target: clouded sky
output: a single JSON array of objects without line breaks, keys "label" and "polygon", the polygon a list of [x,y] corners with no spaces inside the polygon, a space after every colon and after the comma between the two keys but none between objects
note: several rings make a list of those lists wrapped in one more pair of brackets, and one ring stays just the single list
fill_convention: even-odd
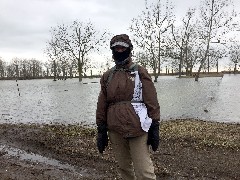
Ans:
[{"label": "clouded sky", "polygon": [[[145,0],[0,0],[0,56],[6,61],[10,61],[13,57],[26,58],[35,58],[39,60],[46,60],[43,50],[46,44],[46,41],[50,39],[50,28],[63,23],[69,23],[75,20],[79,20],[84,22],[90,20],[93,22],[98,30],[108,29],[112,34],[127,33],[132,18],[137,17],[144,8]],[[188,7],[191,7],[199,4],[200,0],[174,0],[173,3],[175,6],[175,13],[178,17],[184,15]],[[240,5],[239,0],[234,0],[238,5]],[[149,2],[153,2],[156,0],[149,0]]]}]

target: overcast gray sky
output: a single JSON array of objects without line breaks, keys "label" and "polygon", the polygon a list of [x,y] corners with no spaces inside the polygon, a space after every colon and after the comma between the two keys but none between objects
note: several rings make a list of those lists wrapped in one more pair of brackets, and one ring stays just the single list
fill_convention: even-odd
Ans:
[{"label": "overcast gray sky", "polygon": [[[6,61],[10,61],[13,57],[26,58],[35,58],[39,60],[47,60],[43,53],[46,43],[46,41],[50,39],[50,28],[56,26],[57,24],[68,23],[75,20],[86,21],[91,20],[95,25],[98,30],[108,29],[112,34],[129,33],[128,28],[132,18],[137,17],[144,8],[145,0],[0,0],[0,56]],[[173,0],[173,4],[175,5],[175,14],[178,16],[183,16],[188,8],[199,4],[200,0]],[[234,0],[237,4],[239,5],[239,0]],[[156,0],[149,0],[149,2],[153,2]]]}]

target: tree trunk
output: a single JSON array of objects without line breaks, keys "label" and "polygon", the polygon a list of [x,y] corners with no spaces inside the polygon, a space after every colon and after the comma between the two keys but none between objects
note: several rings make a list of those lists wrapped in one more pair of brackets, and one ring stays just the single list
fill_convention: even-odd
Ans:
[{"label": "tree trunk", "polygon": [[80,57],[78,60],[78,66],[79,78],[79,82],[82,82],[82,64],[80,60]]},{"label": "tree trunk", "polygon": [[156,65],[156,61],[154,59],[154,82],[157,82],[158,77]]},{"label": "tree trunk", "polygon": [[214,14],[213,16],[214,12],[213,11],[214,7],[213,9],[214,5],[214,0],[212,0],[212,7],[211,16],[209,22],[210,26],[209,24],[209,28],[207,43],[207,48],[204,56],[200,63],[200,65],[197,73],[195,77],[195,81],[198,81],[199,77],[203,64],[206,60],[209,52],[209,49],[211,37],[213,18]]},{"label": "tree trunk", "polygon": [[160,39],[161,41],[160,36],[160,29],[159,31],[159,41],[158,54],[158,76],[160,76],[161,64],[161,56],[160,58],[161,48],[160,50],[161,46],[161,43]]},{"label": "tree trunk", "polygon": [[179,78],[181,78],[182,70],[183,56],[183,49],[182,51],[183,43],[183,39],[182,42],[180,55],[180,59],[179,68]]},{"label": "tree trunk", "polygon": [[157,65],[155,57],[153,56],[154,63],[153,61],[154,65],[153,66],[154,74],[154,82],[157,82],[158,77],[157,70]]},{"label": "tree trunk", "polygon": [[53,61],[54,65],[54,81],[56,81],[56,61],[55,60]]}]

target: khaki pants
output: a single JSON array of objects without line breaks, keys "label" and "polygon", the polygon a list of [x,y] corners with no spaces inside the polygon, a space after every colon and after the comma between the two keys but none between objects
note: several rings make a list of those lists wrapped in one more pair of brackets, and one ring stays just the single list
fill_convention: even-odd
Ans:
[{"label": "khaki pants", "polygon": [[154,167],[152,161],[150,157],[149,147],[147,144],[147,133],[142,136],[133,138],[129,138],[125,139],[119,134],[115,132],[111,131],[109,131],[109,136],[111,144],[112,147],[114,152],[116,161],[118,162],[119,168],[119,172],[123,180],[154,180],[156,179],[156,175],[154,173]]}]

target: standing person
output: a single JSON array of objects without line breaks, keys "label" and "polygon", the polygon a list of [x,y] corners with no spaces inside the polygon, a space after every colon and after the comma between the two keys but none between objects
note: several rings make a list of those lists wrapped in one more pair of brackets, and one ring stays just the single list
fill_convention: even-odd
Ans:
[{"label": "standing person", "polygon": [[124,34],[113,36],[110,42],[110,48],[112,51],[112,56],[116,65],[111,69],[104,73],[100,80],[101,90],[98,99],[96,114],[96,122],[98,127],[97,146],[100,153],[102,153],[108,145],[108,135],[114,152],[116,161],[118,162],[119,170],[122,179],[127,180],[156,179],[153,163],[150,157],[149,145],[151,145],[153,152],[157,150],[159,143],[159,131],[160,107],[157,98],[157,93],[151,78],[146,69],[139,65],[132,63],[131,54],[133,47],[128,35]]}]

